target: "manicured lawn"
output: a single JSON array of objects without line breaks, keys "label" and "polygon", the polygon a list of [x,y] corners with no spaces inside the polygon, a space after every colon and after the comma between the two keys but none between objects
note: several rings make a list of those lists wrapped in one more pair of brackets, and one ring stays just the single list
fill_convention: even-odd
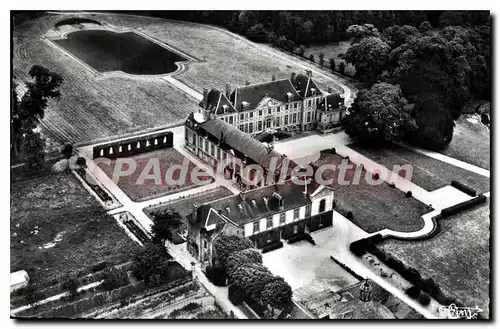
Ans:
[{"label": "manicured lawn", "polygon": [[[363,170],[360,177],[359,184],[352,184],[354,180],[355,169],[346,170],[345,180],[350,183],[346,185],[337,184],[340,171],[326,170],[323,174],[323,179],[333,179],[333,186],[335,190],[336,210],[345,216],[350,210],[353,214],[353,222],[367,232],[371,233],[384,229],[390,229],[398,231],[409,232],[416,231],[423,227],[422,215],[430,211],[427,206],[414,198],[407,198],[403,192],[384,183],[377,185],[371,185],[367,183],[365,179],[366,171]],[[322,151],[320,160],[314,163],[318,167],[325,164],[334,164],[337,166],[341,163],[342,157],[338,155]]]},{"label": "manicured lawn", "polygon": [[480,123],[477,119],[480,119],[480,116],[464,116],[457,120],[452,141],[446,149],[440,152],[444,154],[457,159],[489,170],[490,168],[491,157],[490,152],[490,129]]},{"label": "manicured lawn", "polygon": [[11,235],[11,260],[10,271],[27,270],[32,282],[41,288],[59,283],[71,274],[88,273],[93,265],[103,261],[113,264],[117,264],[128,261],[131,253],[138,247],[80,184],[71,173],[62,173],[44,176],[36,179],[14,183],[11,187],[11,219],[10,223]]},{"label": "manicured lawn", "polygon": [[490,191],[490,182],[489,178],[474,173],[439,160],[437,160],[402,147],[396,146],[393,148],[374,148],[362,146],[359,144],[351,144],[349,147],[378,163],[390,169],[397,165],[411,164],[413,167],[413,174],[410,181],[429,191],[432,191],[450,184],[452,180],[456,180],[475,189],[480,193],[484,193]]},{"label": "manicured lawn", "polygon": [[405,241],[387,240],[380,244],[379,248],[405,264],[418,269],[423,278],[432,278],[441,288],[444,294],[455,298],[466,306],[473,307],[477,305],[485,311],[484,315],[487,319],[489,313],[490,257],[489,247],[490,233],[490,210],[488,204],[440,221],[441,230],[438,234],[429,240],[419,241]]},{"label": "manicured lawn", "polygon": [[[331,44],[314,46],[307,47],[304,55],[307,59],[312,54],[316,63],[319,63],[319,54],[322,53],[324,54],[325,66],[330,67],[329,58],[335,58],[336,70],[338,71],[340,62],[346,62],[342,59],[338,58],[339,55],[344,53],[350,46],[350,41],[341,41],[335,44]],[[345,68],[345,73],[350,76],[354,76],[355,72],[355,67],[349,63]]]},{"label": "manicured lawn", "polygon": [[[197,187],[191,179],[191,173],[195,165],[189,161],[181,154],[173,148],[169,148],[151,152],[130,157],[136,164],[136,169],[129,175],[120,177],[118,181],[118,185],[133,201],[141,201],[175,193],[191,188]],[[144,179],[143,184],[139,179],[143,173],[143,176],[149,173],[153,177],[155,166],[149,168],[149,172],[144,171],[149,161],[152,165],[154,162],[159,163],[158,181],[153,178]],[[171,176],[167,176],[166,170],[175,165],[181,165],[186,163],[185,170],[186,174],[185,179],[180,179],[179,185],[174,184],[181,176],[181,170],[177,169],[172,172]],[[112,179],[115,168],[118,160],[112,160],[110,166],[102,163],[98,166]],[[123,171],[127,169],[126,164],[122,164]],[[167,177],[173,177],[172,181],[167,181]],[[211,178],[207,178],[207,183],[214,180]]]}]

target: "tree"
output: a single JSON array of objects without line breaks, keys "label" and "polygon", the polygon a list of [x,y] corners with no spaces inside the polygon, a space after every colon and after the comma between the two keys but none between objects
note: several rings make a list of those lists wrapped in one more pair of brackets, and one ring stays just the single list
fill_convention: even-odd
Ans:
[{"label": "tree", "polygon": [[258,23],[260,24],[253,25],[246,33],[246,34],[250,40],[257,42],[267,42],[268,40],[268,33],[265,29],[263,25],[264,24]]},{"label": "tree", "polygon": [[423,21],[419,26],[419,30],[421,33],[425,33],[433,28],[430,22],[428,21]]},{"label": "tree", "polygon": [[40,295],[38,291],[34,285],[33,284],[29,284],[24,290],[24,298],[27,303],[32,306],[34,306],[36,302],[40,299]]},{"label": "tree", "polygon": [[155,213],[153,216],[153,224],[152,228],[153,242],[156,243],[164,244],[166,240],[172,240],[173,231],[179,228],[182,224],[182,218],[180,214],[176,211],[168,209],[159,213]]},{"label": "tree", "polygon": [[398,143],[405,137],[406,133],[414,131],[417,127],[415,121],[412,117],[413,106],[403,97],[401,89],[398,85],[393,85],[386,83],[374,84],[370,89],[364,89],[360,91],[350,110],[350,114],[345,118],[344,123],[347,135],[359,137],[363,142],[369,142]]},{"label": "tree", "polygon": [[13,81],[12,84],[11,134],[12,139],[11,144],[11,149],[14,156],[18,156],[23,139],[26,134],[31,133],[37,126],[39,122],[44,116],[44,111],[48,104],[48,99],[60,99],[60,93],[59,88],[63,81],[62,76],[43,67],[35,64],[30,70],[29,74],[34,81],[27,82],[25,86],[27,90],[19,102],[18,96],[15,90],[16,85]]},{"label": "tree", "polygon": [[366,24],[362,25],[352,25],[348,27],[346,31],[347,35],[351,38],[351,45],[352,45],[361,41],[361,40],[365,38],[372,37],[379,38],[380,34],[377,28],[373,27],[375,26],[371,24]]},{"label": "tree", "polygon": [[324,53],[321,52],[318,56],[319,58],[319,64],[322,68],[324,65]]},{"label": "tree", "polygon": [[339,71],[341,74],[345,74],[345,71],[346,65],[344,61],[340,61],[339,66]]},{"label": "tree", "polygon": [[232,253],[254,247],[252,241],[247,238],[235,235],[222,235],[215,241],[213,246],[215,250],[217,256],[221,262],[224,267],[226,267],[226,262],[228,258]]},{"label": "tree", "polygon": [[262,263],[262,256],[260,252],[254,249],[245,249],[243,250],[235,251],[227,258],[226,265],[227,274],[229,275],[240,266],[246,266],[252,263]]},{"label": "tree", "polygon": [[78,294],[78,282],[76,278],[77,277],[68,277],[62,284],[62,289],[63,289],[69,292],[71,298],[74,299]]},{"label": "tree", "polygon": [[26,155],[27,167],[34,169],[39,169],[42,167],[45,160],[45,141],[38,132],[29,132],[24,135],[23,140],[23,147],[25,151]]},{"label": "tree", "polygon": [[309,55],[309,60],[313,62],[315,61],[314,55],[312,54]]},{"label": "tree", "polygon": [[149,243],[142,248],[134,255],[133,260],[132,272],[135,277],[139,280],[143,280],[146,285],[149,285],[151,281],[155,276],[160,275],[165,272],[165,268],[170,257],[169,255],[163,246],[159,244]]},{"label": "tree", "polygon": [[117,269],[113,267],[113,268],[110,269],[106,271],[104,281],[102,285],[102,286],[105,290],[110,291],[123,286],[127,285],[129,282],[127,272]]},{"label": "tree", "polygon": [[261,294],[263,302],[275,308],[279,309],[283,309],[290,304],[292,297],[292,290],[289,284],[281,277],[274,277],[274,279],[265,286]]},{"label": "tree", "polygon": [[397,47],[410,41],[411,38],[420,37],[420,31],[416,28],[412,26],[406,25],[401,26],[395,25],[385,29],[382,34],[382,39],[393,49]]},{"label": "tree", "polygon": [[61,154],[63,154],[66,159],[70,159],[73,154],[73,145],[71,144],[66,144],[63,149],[62,151],[61,149]]},{"label": "tree", "polygon": [[302,45],[300,45],[298,49],[297,54],[302,57],[304,56],[305,51],[305,47]]},{"label": "tree", "polygon": [[333,57],[329,59],[329,65],[331,70],[334,71],[335,71],[335,60]]},{"label": "tree", "polygon": [[385,67],[391,47],[381,39],[377,37],[367,37],[350,46],[343,57],[346,62],[356,66],[356,72],[355,76],[361,81],[369,84],[377,79],[378,75],[382,72]]}]

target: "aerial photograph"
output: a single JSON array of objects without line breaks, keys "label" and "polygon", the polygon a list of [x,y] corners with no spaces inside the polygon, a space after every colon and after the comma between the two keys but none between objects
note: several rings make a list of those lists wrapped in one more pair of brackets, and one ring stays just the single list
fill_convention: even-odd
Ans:
[{"label": "aerial photograph", "polygon": [[492,70],[492,14],[487,10],[292,10],[280,10],[87,11],[10,10],[10,321],[53,319],[256,320],[443,320],[490,321],[493,317],[490,195]]}]

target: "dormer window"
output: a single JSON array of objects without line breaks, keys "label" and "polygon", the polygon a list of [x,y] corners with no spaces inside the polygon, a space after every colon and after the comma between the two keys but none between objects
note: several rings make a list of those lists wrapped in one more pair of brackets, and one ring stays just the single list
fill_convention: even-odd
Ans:
[{"label": "dormer window", "polygon": [[264,202],[266,205],[267,207],[268,201],[268,197],[264,196],[263,198]]},{"label": "dormer window", "polygon": [[228,214],[230,213],[230,207],[226,207],[225,209]]},{"label": "dormer window", "polygon": [[255,200],[251,200],[251,202],[252,206],[257,207],[256,201]]},{"label": "dormer window", "polygon": [[316,94],[316,89],[315,88],[311,88],[311,92],[314,97]]},{"label": "dormer window", "polygon": [[224,113],[227,113],[227,111],[229,107],[229,106],[225,104],[222,106]]},{"label": "dormer window", "polygon": [[242,101],[241,104],[243,109],[247,109],[249,105],[249,103],[245,101]]},{"label": "dormer window", "polygon": [[240,211],[241,213],[243,211],[243,207],[242,204],[238,204],[238,208]]},{"label": "dormer window", "polygon": [[274,191],[273,196],[278,202],[278,204],[280,208],[283,207],[283,197],[279,194],[276,192],[275,193]]},{"label": "dormer window", "polygon": [[289,92],[287,92],[287,101],[289,102],[293,100],[293,94]]}]

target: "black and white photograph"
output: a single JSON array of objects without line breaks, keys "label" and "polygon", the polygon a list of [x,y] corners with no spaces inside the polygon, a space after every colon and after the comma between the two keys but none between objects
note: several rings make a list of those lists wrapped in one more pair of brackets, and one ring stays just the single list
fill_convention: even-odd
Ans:
[{"label": "black and white photograph", "polygon": [[433,320],[491,321],[494,317],[493,278],[492,179],[493,15],[490,9],[451,10],[338,10],[333,2],[329,9],[230,10],[162,10],[10,10],[10,185],[10,221],[9,235],[10,247],[10,322],[35,324],[40,320],[266,320],[270,321]]}]

